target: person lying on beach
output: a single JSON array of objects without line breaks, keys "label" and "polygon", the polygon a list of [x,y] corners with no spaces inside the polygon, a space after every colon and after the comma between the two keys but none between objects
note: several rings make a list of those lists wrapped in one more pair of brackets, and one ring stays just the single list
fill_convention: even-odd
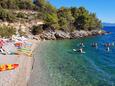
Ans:
[{"label": "person lying on beach", "polygon": [[6,55],[6,51],[1,47],[0,48],[0,53],[4,55]]}]

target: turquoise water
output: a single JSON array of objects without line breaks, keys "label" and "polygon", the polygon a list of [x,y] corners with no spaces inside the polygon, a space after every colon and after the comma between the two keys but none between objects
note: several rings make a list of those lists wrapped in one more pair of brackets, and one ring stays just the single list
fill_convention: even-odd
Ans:
[{"label": "turquoise water", "polygon": [[[79,39],[73,40],[64,40],[52,41],[48,41],[41,43],[40,47],[39,47],[41,51],[39,51],[40,53],[40,58],[41,56],[44,62],[45,62],[47,74],[49,74],[48,80],[50,84],[49,86],[115,86],[115,47],[111,47],[110,50],[110,52],[105,51],[105,49],[102,45],[106,42],[111,42],[115,41],[115,27],[105,27],[104,29],[108,31],[112,31],[113,33],[108,35],[93,37]],[[85,54],[81,54],[73,51],[72,49],[77,48],[78,48],[78,44],[81,42],[82,42],[86,45],[84,49],[84,50],[86,53]],[[90,44],[93,42],[97,42],[99,43],[99,47],[96,49],[90,46]],[[40,52],[43,51],[45,52]]]}]

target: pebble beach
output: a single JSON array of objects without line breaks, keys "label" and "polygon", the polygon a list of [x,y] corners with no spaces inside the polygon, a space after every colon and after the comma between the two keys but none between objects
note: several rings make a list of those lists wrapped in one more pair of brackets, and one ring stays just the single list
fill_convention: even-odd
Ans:
[{"label": "pebble beach", "polygon": [[[30,53],[29,55],[29,52],[26,53],[22,51],[17,51],[18,55],[4,55],[0,54],[0,65],[5,64],[19,64],[19,68],[18,66],[17,68],[12,70],[0,71],[0,86],[27,86],[27,83],[29,79],[32,68],[33,62],[33,60],[32,56],[33,58],[33,53],[37,45],[38,41],[37,41],[33,39],[29,39],[26,41],[33,44],[31,45],[33,46],[29,47],[31,55]],[[8,47],[11,48],[12,50],[12,47]]]}]

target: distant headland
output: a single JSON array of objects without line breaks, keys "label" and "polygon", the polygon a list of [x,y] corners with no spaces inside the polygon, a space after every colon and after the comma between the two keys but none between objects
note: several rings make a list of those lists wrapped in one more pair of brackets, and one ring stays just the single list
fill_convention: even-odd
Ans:
[{"label": "distant headland", "polygon": [[103,26],[115,26],[115,23],[104,23],[106,22],[102,23]]}]

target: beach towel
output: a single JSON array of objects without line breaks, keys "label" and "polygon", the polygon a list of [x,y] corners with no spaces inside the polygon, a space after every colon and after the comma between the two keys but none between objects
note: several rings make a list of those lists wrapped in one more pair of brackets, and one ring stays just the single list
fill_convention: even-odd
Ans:
[{"label": "beach towel", "polygon": [[8,43],[8,44],[3,46],[3,48],[5,51],[6,52],[9,54],[17,52],[17,50],[13,43]]}]

